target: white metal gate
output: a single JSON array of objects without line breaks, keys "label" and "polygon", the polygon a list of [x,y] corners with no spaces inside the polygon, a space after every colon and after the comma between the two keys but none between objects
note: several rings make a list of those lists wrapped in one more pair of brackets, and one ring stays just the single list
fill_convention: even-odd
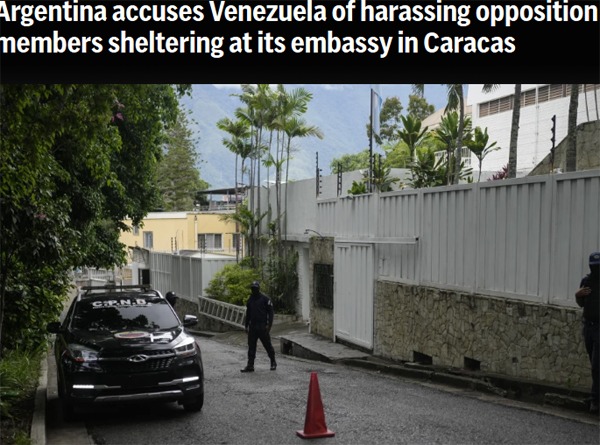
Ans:
[{"label": "white metal gate", "polygon": [[334,333],[335,337],[369,349],[373,348],[373,297],[374,275],[374,250],[373,245],[365,243],[336,243],[334,251]]}]

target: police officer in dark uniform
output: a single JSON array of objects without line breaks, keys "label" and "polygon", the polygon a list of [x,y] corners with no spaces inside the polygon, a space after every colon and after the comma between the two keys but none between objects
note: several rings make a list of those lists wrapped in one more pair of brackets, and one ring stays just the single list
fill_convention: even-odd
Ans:
[{"label": "police officer in dark uniform", "polygon": [[247,304],[245,326],[245,330],[248,336],[248,359],[247,366],[240,371],[243,372],[254,372],[254,364],[256,353],[257,341],[260,339],[270,359],[270,370],[276,370],[275,352],[271,342],[270,333],[274,317],[274,311],[272,302],[267,296],[260,292],[260,285],[258,281],[254,281],[251,285],[251,294]]},{"label": "police officer in dark uniform", "polygon": [[166,293],[166,298],[173,308],[175,307],[178,297],[175,293],[175,292],[170,291]]},{"label": "police officer in dark uniform", "polygon": [[599,413],[599,402],[600,356],[599,344],[600,321],[600,252],[595,252],[590,255],[589,260],[590,273],[581,280],[580,288],[575,294],[577,304],[583,308],[583,334],[585,346],[591,364],[592,378],[591,399],[589,408],[591,413]]}]

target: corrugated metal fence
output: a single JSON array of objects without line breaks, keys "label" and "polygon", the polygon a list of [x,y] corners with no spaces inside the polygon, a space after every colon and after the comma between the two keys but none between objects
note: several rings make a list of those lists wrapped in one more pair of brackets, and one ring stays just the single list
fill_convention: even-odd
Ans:
[{"label": "corrugated metal fence", "polygon": [[[382,279],[561,305],[574,305],[573,295],[582,276],[588,271],[587,257],[591,251],[600,250],[600,170],[565,174],[530,177],[518,179],[358,196],[318,201],[316,219],[318,232],[341,239],[372,242],[376,245],[377,275]],[[418,237],[417,244],[401,242],[412,237]]]},{"label": "corrugated metal fence", "polygon": [[150,277],[153,287],[164,294],[168,291],[173,291],[180,297],[196,302],[198,297],[204,295],[204,290],[216,273],[222,269],[227,264],[232,264],[236,261],[235,257],[217,258],[202,258],[176,255],[167,253],[162,253],[150,252]]}]

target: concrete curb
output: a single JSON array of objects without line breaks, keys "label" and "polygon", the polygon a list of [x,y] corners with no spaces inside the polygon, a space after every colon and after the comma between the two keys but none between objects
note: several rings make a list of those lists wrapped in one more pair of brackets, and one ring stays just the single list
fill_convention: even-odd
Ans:
[{"label": "concrete curb", "polygon": [[408,366],[404,364],[390,364],[375,360],[346,359],[339,361],[348,366],[353,366],[389,374],[428,381],[460,388],[472,389],[480,392],[492,394],[511,400],[520,400],[540,405],[546,405],[564,408],[573,411],[587,411],[587,405],[585,401],[587,393],[577,390],[567,390],[556,387],[513,380],[506,378],[500,378],[496,376],[473,376],[459,375],[449,372],[444,372],[439,369],[428,369],[424,366]]},{"label": "concrete curb", "polygon": [[32,445],[46,445],[46,400],[48,376],[48,368],[47,353],[44,353],[40,365],[41,370],[34,402],[34,410],[31,427],[30,434]]}]

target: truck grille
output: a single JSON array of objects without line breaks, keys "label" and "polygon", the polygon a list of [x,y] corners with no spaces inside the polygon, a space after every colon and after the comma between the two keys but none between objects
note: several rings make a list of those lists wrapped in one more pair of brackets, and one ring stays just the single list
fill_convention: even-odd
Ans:
[{"label": "truck grille", "polygon": [[130,373],[156,371],[168,369],[171,365],[175,357],[174,350],[162,350],[160,351],[150,351],[128,352],[127,355],[113,356],[103,354],[99,359],[100,364],[106,372],[110,372],[121,373],[126,372]]}]

